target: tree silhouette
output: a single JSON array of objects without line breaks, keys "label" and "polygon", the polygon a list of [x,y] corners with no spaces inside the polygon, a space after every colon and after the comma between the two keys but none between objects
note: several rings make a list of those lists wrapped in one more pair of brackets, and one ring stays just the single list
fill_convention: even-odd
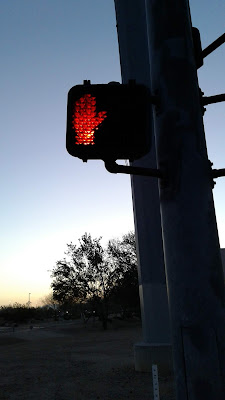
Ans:
[{"label": "tree silhouette", "polygon": [[73,303],[75,301],[81,304],[88,303],[92,309],[99,316],[102,321],[105,330],[107,326],[107,320],[109,309],[109,304],[113,302],[118,305],[123,311],[124,315],[129,307],[137,307],[139,304],[136,249],[134,234],[131,232],[123,236],[122,240],[113,240],[109,241],[107,248],[103,249],[101,243],[101,238],[92,238],[90,234],[85,233],[79,240],[79,245],[67,244],[66,257],[62,260],[56,262],[56,266],[53,268],[51,276],[53,280],[51,286],[53,290],[53,298],[63,304]]},{"label": "tree silhouette", "polygon": [[138,281],[137,260],[136,249],[135,236],[133,232],[130,232],[122,237],[122,240],[113,240],[109,241],[108,246],[108,253],[111,257],[114,265],[114,276],[115,274],[114,284],[111,290],[110,295],[114,302],[121,305],[122,310],[125,317],[129,309],[133,308],[138,309],[139,307],[139,290]]},{"label": "tree silhouette", "polygon": [[107,324],[108,304],[108,297],[112,282],[110,274],[112,267],[107,261],[107,255],[100,242],[101,238],[92,238],[90,234],[85,233],[79,240],[79,247],[71,243],[67,245],[66,259],[59,261],[57,261],[56,266],[53,270],[51,276],[53,279],[51,286],[53,290],[53,294],[54,298],[62,303],[75,300],[79,302],[90,301],[92,300],[92,304],[99,307],[97,311],[103,322],[103,326],[105,329]]}]

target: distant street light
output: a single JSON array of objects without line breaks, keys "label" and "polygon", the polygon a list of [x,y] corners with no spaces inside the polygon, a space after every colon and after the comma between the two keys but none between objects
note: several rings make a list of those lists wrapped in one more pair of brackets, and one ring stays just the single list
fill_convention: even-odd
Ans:
[{"label": "distant street light", "polygon": [[28,309],[29,308],[31,304],[30,297],[31,293],[29,293],[28,305]]}]

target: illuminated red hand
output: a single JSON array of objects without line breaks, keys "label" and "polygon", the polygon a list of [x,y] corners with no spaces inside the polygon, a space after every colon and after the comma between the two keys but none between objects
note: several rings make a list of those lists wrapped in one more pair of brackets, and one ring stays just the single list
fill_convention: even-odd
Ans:
[{"label": "illuminated red hand", "polygon": [[93,145],[94,143],[94,134],[98,127],[107,116],[106,110],[99,112],[96,116],[96,98],[91,96],[90,94],[86,94],[78,100],[77,100],[75,104],[73,118],[72,123],[73,127],[76,132],[76,144]]}]

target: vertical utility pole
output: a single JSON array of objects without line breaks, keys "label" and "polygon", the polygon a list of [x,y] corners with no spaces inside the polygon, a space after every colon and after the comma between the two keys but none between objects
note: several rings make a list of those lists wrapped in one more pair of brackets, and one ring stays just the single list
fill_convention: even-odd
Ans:
[{"label": "vertical utility pole", "polygon": [[169,304],[172,323],[172,334],[177,400],[225,400],[225,291],[212,191],[212,175],[206,147],[196,67],[193,48],[190,12],[188,0],[146,0],[152,86],[152,94],[159,96],[160,106],[154,110],[154,120],[158,166],[164,174],[164,178],[160,182],[160,200],[164,249],[169,297]]},{"label": "vertical utility pole", "polygon": [[[131,176],[131,181],[138,260],[139,278],[139,289],[141,306],[142,320],[143,342],[136,344],[134,349],[135,353],[135,368],[139,371],[151,371],[153,364],[158,364],[159,370],[171,368],[171,348],[170,325],[163,253],[158,184],[157,178]],[[145,0],[115,0],[116,16],[120,56],[122,79],[123,83],[127,83],[130,79],[134,79],[139,84],[151,85],[147,31],[145,4]],[[156,158],[153,128],[149,133],[152,137],[152,150],[148,155],[132,163],[132,166],[150,168],[156,168]],[[151,121],[150,125],[153,127],[152,107],[149,103],[149,117]]]}]

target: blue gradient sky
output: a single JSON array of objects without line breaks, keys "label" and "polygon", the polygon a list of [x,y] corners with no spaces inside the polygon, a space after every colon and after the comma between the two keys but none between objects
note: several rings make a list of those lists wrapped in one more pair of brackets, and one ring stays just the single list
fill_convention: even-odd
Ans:
[{"label": "blue gradient sky", "polygon": [[[94,83],[106,83],[113,80],[120,81],[120,70],[114,6],[114,0],[1,0],[0,8],[1,94],[0,98],[1,116],[0,124],[1,128],[0,148],[1,200],[0,305],[18,302],[27,302],[30,292],[32,304],[36,305],[39,299],[50,291],[50,279],[48,270],[52,268],[56,260],[62,257],[67,243],[71,241],[75,242],[85,232],[90,232],[94,236],[103,236],[105,242],[110,238],[120,236],[133,228],[133,217],[129,176],[108,174],[101,161],[90,161],[86,164],[68,155],[65,149],[65,136],[67,92],[72,86],[82,83],[84,79],[90,79]],[[203,49],[225,31],[225,3],[221,0],[201,0],[197,1],[191,0],[192,24],[200,29]],[[215,168],[225,167],[224,147],[225,141],[224,131],[225,127],[224,117],[225,103],[209,106],[204,118],[209,156]],[[207,96],[225,92],[224,68],[225,64],[225,44],[205,59],[205,64],[199,71],[200,86]],[[221,247],[225,247],[225,178],[219,178],[214,193]]]}]

